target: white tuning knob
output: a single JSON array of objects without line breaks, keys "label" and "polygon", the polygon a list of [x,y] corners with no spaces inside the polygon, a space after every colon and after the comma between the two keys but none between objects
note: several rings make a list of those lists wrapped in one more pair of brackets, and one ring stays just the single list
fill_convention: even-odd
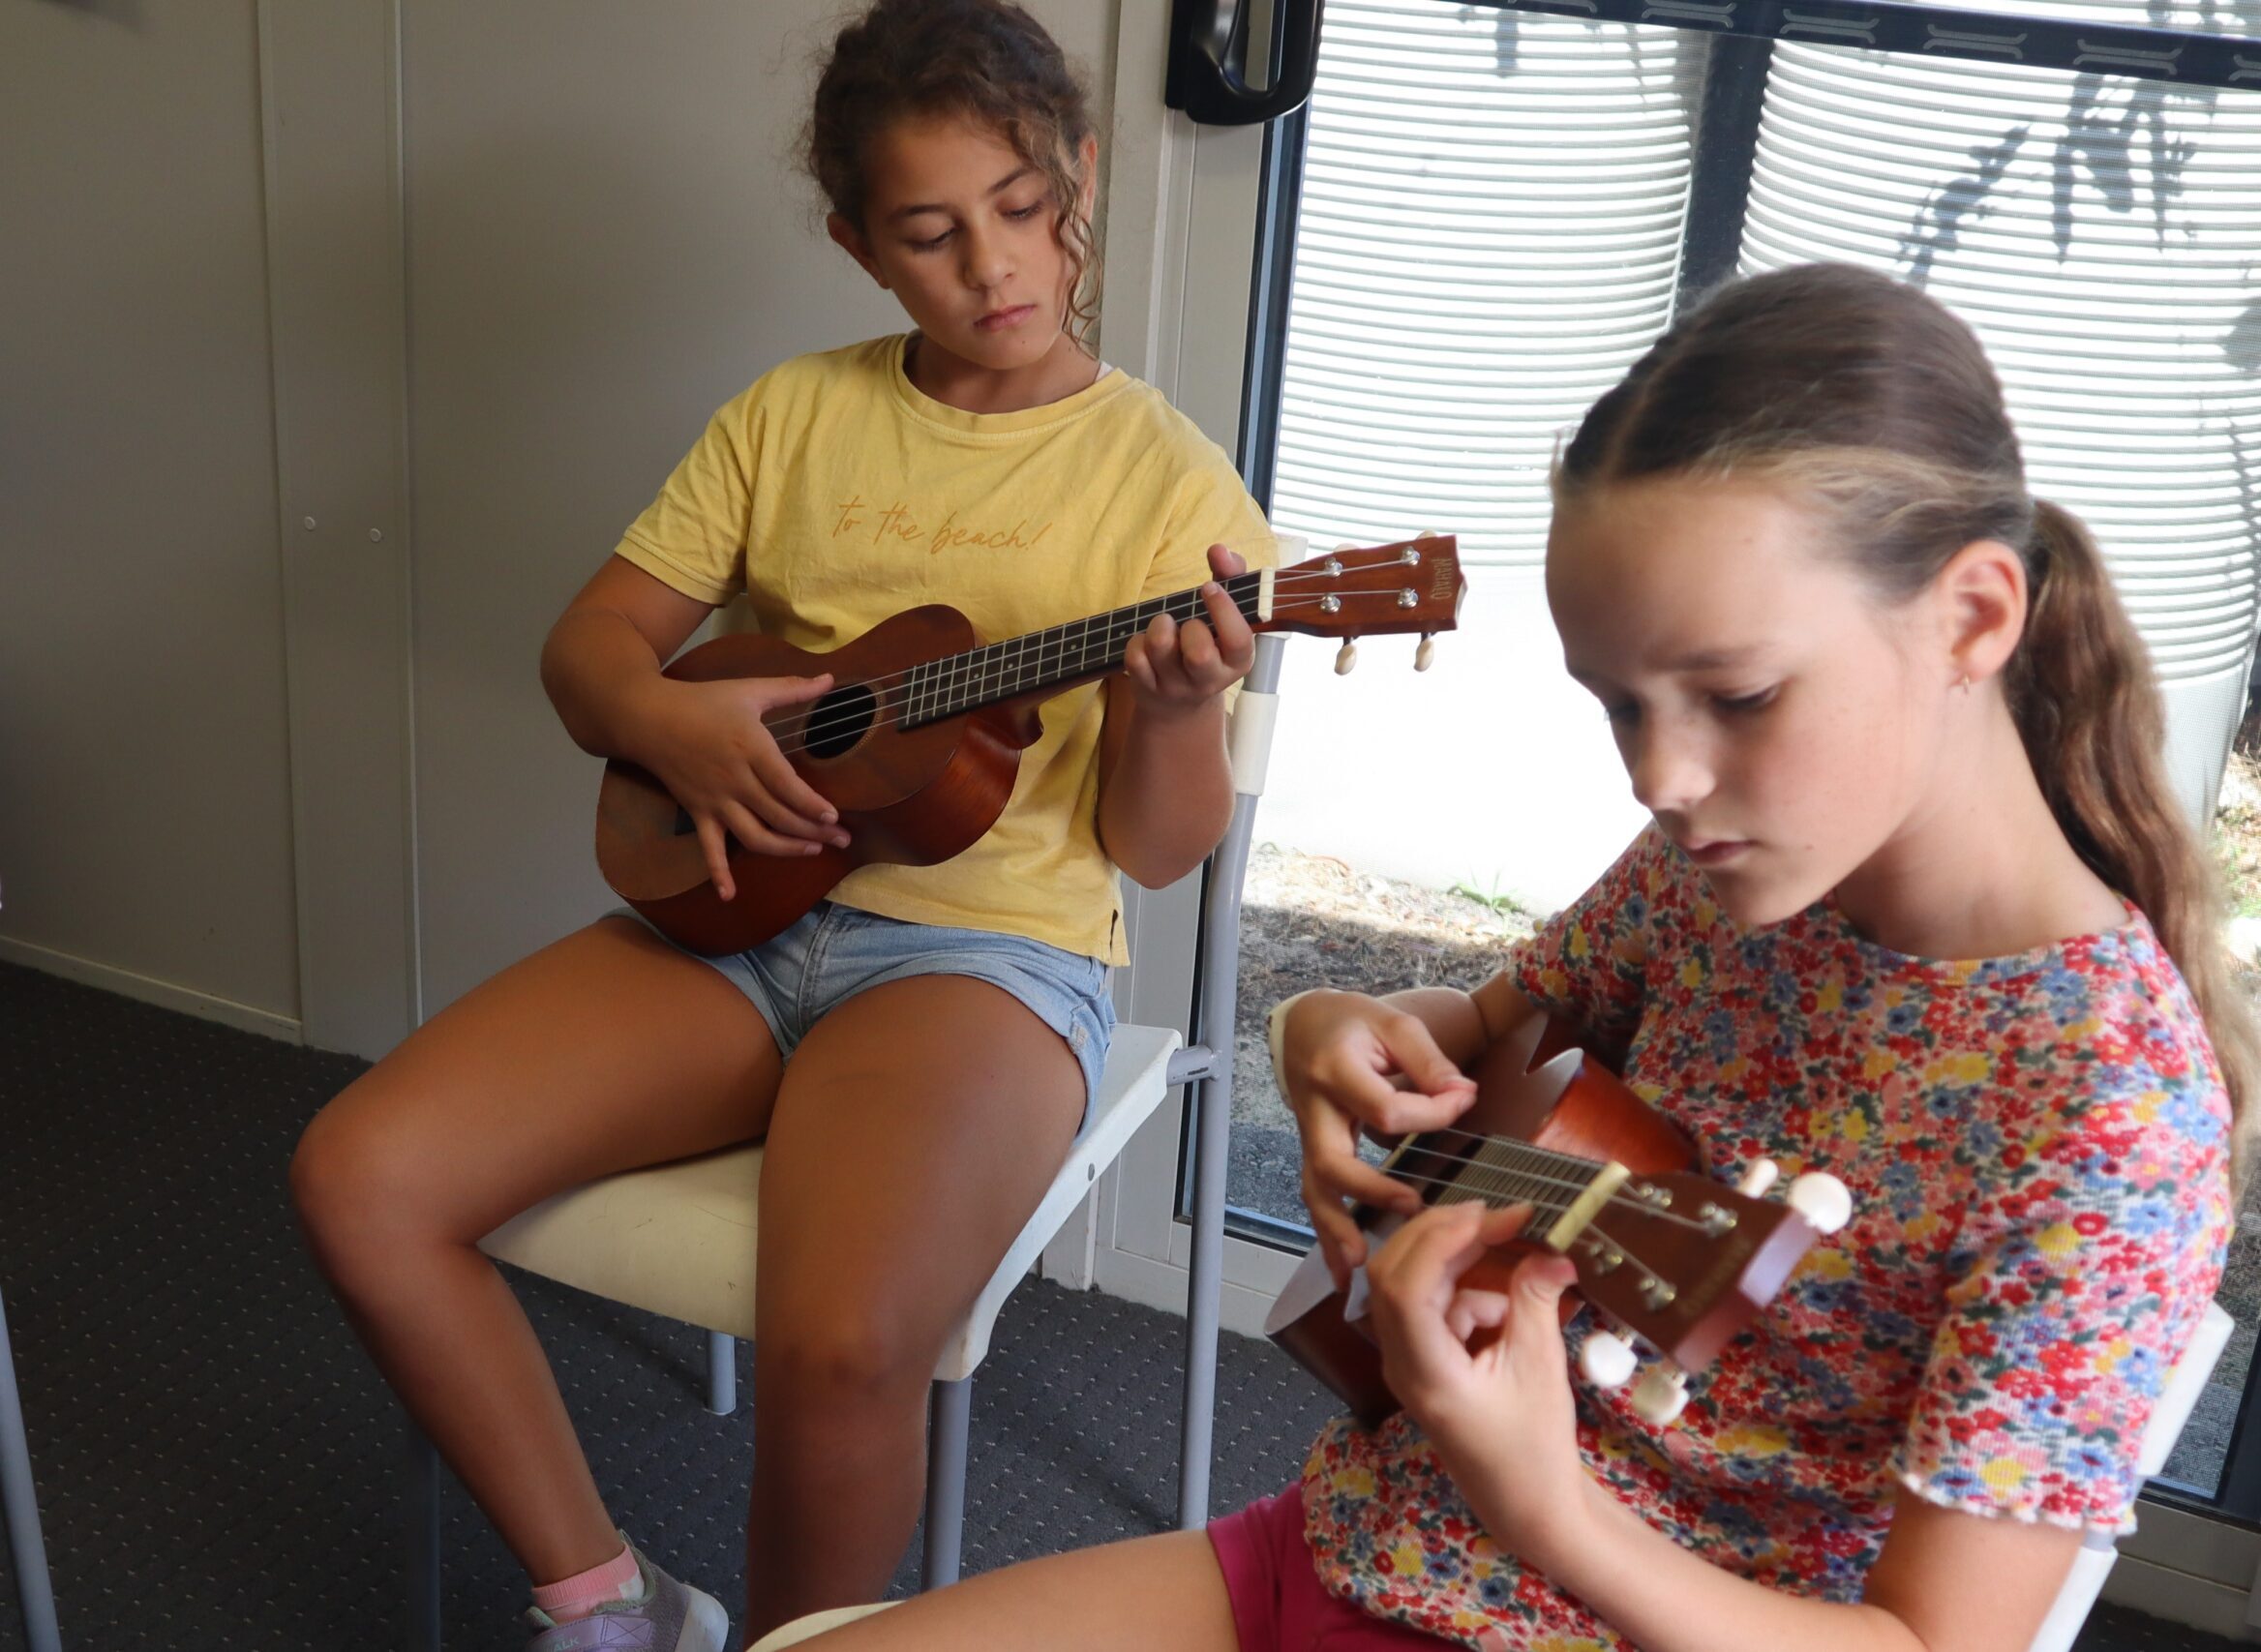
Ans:
[{"label": "white tuning knob", "polygon": [[1623,1339],[1609,1332],[1596,1330],[1581,1345],[1579,1356],[1580,1370],[1586,1380],[1601,1389],[1612,1390],[1621,1387],[1632,1377],[1638,1364],[1634,1351]]},{"label": "white tuning knob", "polygon": [[1344,641],[1338,652],[1334,665],[1335,674],[1339,676],[1348,675],[1357,663],[1357,651],[1355,639],[1349,639]]},{"label": "white tuning knob", "polygon": [[1752,1161],[1735,1190],[1743,1196],[1754,1198],[1762,1197],[1773,1185],[1779,1175],[1779,1167],[1773,1160],[1763,1157]]},{"label": "white tuning knob", "polygon": [[1418,672],[1426,672],[1432,663],[1434,655],[1434,633],[1424,633],[1415,654],[1414,669]]},{"label": "white tuning knob", "polygon": [[1819,1234],[1832,1234],[1842,1228],[1850,1218],[1853,1208],[1850,1193],[1839,1180],[1825,1173],[1809,1172],[1794,1178],[1786,1194],[1786,1202]]},{"label": "white tuning knob", "polygon": [[1635,1386],[1632,1397],[1632,1407],[1637,1415],[1653,1426],[1663,1427],[1674,1421],[1685,1406],[1688,1397],[1685,1373],[1668,1361],[1661,1361],[1646,1369]]}]

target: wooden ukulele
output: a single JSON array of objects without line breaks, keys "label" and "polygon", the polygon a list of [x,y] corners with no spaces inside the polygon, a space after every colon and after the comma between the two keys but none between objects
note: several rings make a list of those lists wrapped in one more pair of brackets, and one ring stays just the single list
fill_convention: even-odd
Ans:
[{"label": "wooden ukulele", "polygon": [[[1576,1293],[1662,1354],[1635,1389],[1635,1409],[1653,1424],[1669,1423],[1685,1402],[1685,1371],[1703,1367],[1765,1307],[1817,1237],[1836,1230],[1850,1216],[1850,1197],[1835,1178],[1815,1172],[1794,1179],[1784,1203],[1762,1200],[1776,1167],[1762,1159],[1736,1189],[1703,1175],[1693,1144],[1658,1111],[1641,1101],[1557,1020],[1535,1017],[1487,1051],[1477,1069],[1478,1099],[1454,1126],[1403,1136],[1381,1166],[1387,1174],[1419,1188],[1426,1202],[1528,1203],[1533,1215],[1526,1235],[1484,1253],[1462,1277],[1474,1287],[1503,1290],[1522,1256],[1542,1248],[1569,1255],[1577,1270]],[[1361,1424],[1372,1428],[1402,1407],[1383,1379],[1381,1357],[1368,1323],[1363,1269],[1346,1291],[1336,1290],[1315,1245],[1274,1305],[1265,1332],[1344,1400]],[[1597,1329],[1581,1347],[1582,1370],[1601,1387],[1618,1387],[1634,1373],[1635,1354],[1621,1337]],[[1377,1239],[1400,1218],[1361,1207],[1356,1217]],[[1563,1317],[1577,1311],[1577,1298],[1564,1294]]]},{"label": "wooden ukulele", "polygon": [[[837,809],[851,845],[798,858],[759,855],[733,841],[728,851],[738,894],[726,903],[715,891],[690,817],[647,770],[620,759],[608,763],[598,800],[596,846],[599,870],[612,888],[672,940],[706,954],[739,951],[768,941],[813,908],[848,872],[864,863],[934,864],[963,852],[989,830],[1011,795],[1021,752],[1041,735],[1038,709],[1044,699],[1120,669],[1127,646],[1161,613],[1182,621],[1206,614],[1197,587],[985,646],[963,614],[941,604],[905,611],[841,648],[819,655],[757,634],[724,636],[686,652],[665,669],[680,680],[833,674],[834,685],[816,702],[774,709],[764,721],[794,768]],[[1464,588],[1454,537],[1427,535],[1382,547],[1342,550],[1287,568],[1251,571],[1221,583],[1252,629],[1345,636],[1452,630]]]}]

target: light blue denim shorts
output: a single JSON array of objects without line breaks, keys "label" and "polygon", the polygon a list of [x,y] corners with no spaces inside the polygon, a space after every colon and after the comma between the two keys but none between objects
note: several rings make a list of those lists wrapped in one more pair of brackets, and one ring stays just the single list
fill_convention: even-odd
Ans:
[{"label": "light blue denim shorts", "polygon": [[[1012,995],[1065,1040],[1081,1066],[1086,1082],[1086,1122],[1096,1096],[1115,1020],[1105,963],[1018,935],[901,921],[826,900],[768,943],[746,951],[702,958],[739,988],[767,1022],[781,1055],[788,1058],[817,1021],[847,999],[883,983],[930,975],[955,975],[986,981]],[[621,916],[640,916],[624,907]]]}]

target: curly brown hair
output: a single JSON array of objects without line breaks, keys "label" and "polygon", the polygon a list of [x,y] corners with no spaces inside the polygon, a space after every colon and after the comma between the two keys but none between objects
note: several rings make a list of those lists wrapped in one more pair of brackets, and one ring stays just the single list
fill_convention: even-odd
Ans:
[{"label": "curly brown hair", "polygon": [[1556,498],[1649,475],[1734,475],[1779,483],[1831,518],[1830,538],[1888,604],[1914,597],[1964,545],[1991,538],[2020,551],[2031,595],[2024,632],[2004,672],[2004,690],[2022,743],[2058,825],[2090,869],[2144,911],[2187,982],[2209,1030],[2237,1121],[2232,1143],[2242,1183],[2247,1170],[2261,1041],[2222,944],[2214,871],[2163,768],[2163,710],[2145,646],[2118,597],[2094,536],[2071,511],[2032,496],[1998,378],[1972,330],[1936,300],[1883,274],[1841,264],[1785,268],[1728,285],[1677,321],[1589,411],[1554,466]]},{"label": "curly brown hair", "polygon": [[1045,175],[1055,203],[1054,234],[1070,263],[1067,330],[1087,350],[1099,305],[1100,260],[1084,197],[1083,147],[1095,132],[1083,78],[1040,24],[1010,0],[879,0],[839,31],[821,71],[801,148],[805,165],[833,210],[862,234],[866,188],[863,155],[871,136],[905,115],[959,114],[1000,134],[1020,159]]}]

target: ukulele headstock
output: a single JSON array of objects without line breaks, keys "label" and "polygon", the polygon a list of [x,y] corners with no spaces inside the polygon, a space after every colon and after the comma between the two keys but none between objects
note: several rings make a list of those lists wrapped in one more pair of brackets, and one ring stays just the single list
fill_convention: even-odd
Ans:
[{"label": "ukulele headstock", "polygon": [[1465,587],[1454,535],[1423,535],[1387,545],[1357,549],[1346,548],[1266,573],[1259,591],[1254,628],[1347,638],[1401,633],[1432,634],[1454,629]]},{"label": "ukulele headstock", "polygon": [[1579,1290],[1592,1303],[1683,1367],[1693,1370],[1710,1363],[1721,1347],[1764,1308],[1820,1233],[1788,1202],[1749,1196],[1697,1172],[1628,1174],[1612,1165],[1593,1186],[1591,1218],[1567,1231],[1580,1213],[1575,1209],[1553,1232],[1555,1245],[1577,1267]]}]

